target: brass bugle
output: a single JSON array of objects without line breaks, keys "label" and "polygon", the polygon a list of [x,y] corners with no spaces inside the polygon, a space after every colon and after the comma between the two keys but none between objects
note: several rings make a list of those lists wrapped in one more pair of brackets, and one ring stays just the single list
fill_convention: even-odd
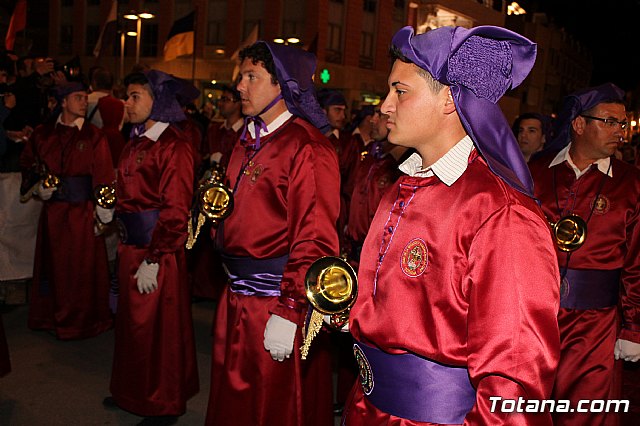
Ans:
[{"label": "brass bugle", "polygon": [[230,215],[233,209],[233,198],[231,189],[226,186],[223,182],[225,174],[224,168],[220,166],[211,169],[211,176],[202,184],[198,190],[198,205],[200,212],[215,224],[216,223],[223,220]]},{"label": "brass bugle", "polygon": [[103,184],[97,185],[94,189],[94,197],[97,205],[103,208],[108,209],[114,208],[116,203],[116,191],[114,185],[108,185]]},{"label": "brass bugle", "polygon": [[324,315],[339,316],[346,322],[349,310],[357,298],[357,275],[351,266],[343,258],[328,256],[316,260],[310,267],[305,276],[305,286],[306,296],[312,306],[312,310],[308,324],[303,329],[303,345],[301,349],[301,357],[304,361],[308,355],[311,343],[322,327]]},{"label": "brass bugle", "polygon": [[573,214],[560,218],[556,223],[550,222],[549,223],[552,229],[555,242],[558,247],[558,249],[564,252],[571,252],[576,250],[584,244],[587,236],[587,224],[580,216]]},{"label": "brass bugle", "polygon": [[60,186],[60,178],[50,172],[45,164],[41,163],[38,167],[39,180],[24,194],[20,196],[20,201],[24,203],[31,199],[34,193],[36,193],[41,184],[43,188],[52,188]]}]

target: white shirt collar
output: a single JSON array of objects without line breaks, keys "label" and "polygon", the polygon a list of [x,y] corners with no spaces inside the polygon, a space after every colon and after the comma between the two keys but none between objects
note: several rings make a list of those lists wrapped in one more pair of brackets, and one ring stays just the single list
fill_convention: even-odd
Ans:
[{"label": "white shirt collar", "polygon": [[244,123],[244,119],[242,118],[240,118],[234,123],[230,127],[233,131],[238,132],[241,127],[242,127]]},{"label": "white shirt collar", "polygon": [[62,122],[62,114],[59,114],[57,120],[57,124],[60,124],[69,127],[77,127],[79,131],[82,127],[84,123],[85,119],[84,117],[79,117],[75,119],[72,123],[68,124]]},{"label": "white shirt collar", "polygon": [[412,154],[408,159],[399,166],[400,170],[410,176],[421,177],[429,177],[435,175],[444,183],[450,187],[464,172],[468,168],[469,156],[474,148],[473,142],[470,136],[466,135],[444,155],[428,168],[422,169],[422,157],[417,153]]},{"label": "white shirt collar", "polygon": [[165,122],[156,122],[140,136],[146,137],[151,140],[155,142],[157,141],[166,128],[168,128],[170,124]]},{"label": "white shirt collar", "polygon": [[[272,133],[284,124],[292,115],[292,114],[287,110],[282,113],[274,120],[268,125],[266,131],[261,128],[260,135],[262,137],[268,135]],[[248,130],[252,138],[255,139],[255,127],[250,121],[248,128]]]},{"label": "white shirt collar", "polygon": [[[576,179],[580,178],[583,175],[591,168],[587,166],[584,170],[580,171],[578,167],[574,163],[571,158],[569,153],[572,143],[570,143],[558,153],[550,163],[549,168],[557,165],[567,161],[575,173],[576,175]],[[596,164],[598,169],[601,173],[606,174],[610,177],[613,177],[613,172],[610,166],[610,157],[606,157],[597,160],[591,164]]]},{"label": "white shirt collar", "polygon": [[335,136],[336,139],[340,139],[340,134],[338,129],[333,129],[331,133],[331,134]]}]

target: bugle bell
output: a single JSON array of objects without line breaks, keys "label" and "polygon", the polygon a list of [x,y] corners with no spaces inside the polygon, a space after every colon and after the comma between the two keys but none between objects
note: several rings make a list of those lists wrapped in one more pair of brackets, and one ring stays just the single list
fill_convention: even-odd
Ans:
[{"label": "bugle bell", "polygon": [[116,203],[116,191],[114,185],[108,185],[103,184],[97,185],[94,189],[94,197],[97,205],[103,208],[108,209],[114,208]]},{"label": "bugle bell", "polygon": [[20,201],[24,203],[31,199],[34,193],[36,193],[41,184],[43,188],[55,188],[60,186],[61,182],[59,177],[49,171],[49,170],[45,163],[42,162],[34,164],[32,168],[35,172],[31,171],[30,173],[38,176],[35,182],[31,181],[29,189],[20,197]]},{"label": "bugle bell", "polygon": [[558,247],[558,249],[564,252],[571,252],[576,250],[582,246],[586,239],[587,235],[587,224],[580,216],[573,214],[561,218],[555,223],[550,222],[555,242]]},{"label": "bugle bell", "polygon": [[[208,178],[204,179],[196,193],[195,208],[189,220],[188,229],[189,234],[186,246],[187,250],[192,248],[206,219],[210,220],[214,226],[226,218],[231,214],[234,205],[232,191],[223,182],[225,175],[225,171],[224,167],[217,165],[210,170],[210,174]],[[195,219],[195,214],[198,215],[194,233],[193,219]]]},{"label": "bugle bell", "polygon": [[324,319],[324,315],[329,315],[333,318],[339,317],[341,319],[334,325],[341,326],[348,318],[348,313],[357,298],[357,275],[349,263],[338,257],[329,256],[320,258],[313,263],[308,270],[305,277],[305,289],[307,298],[312,306],[312,312],[308,324],[303,331],[304,342],[301,351],[302,359],[306,359],[312,341],[321,329]]}]

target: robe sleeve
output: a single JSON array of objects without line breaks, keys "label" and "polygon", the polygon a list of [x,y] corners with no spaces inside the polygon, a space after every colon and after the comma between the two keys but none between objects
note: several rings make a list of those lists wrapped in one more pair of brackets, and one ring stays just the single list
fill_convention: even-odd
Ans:
[{"label": "robe sleeve", "polygon": [[473,241],[469,253],[468,285],[469,299],[468,324],[468,367],[471,381],[477,392],[476,403],[465,419],[465,424],[516,425],[544,424],[543,418],[550,423],[549,412],[538,415],[513,413],[491,412],[492,396],[515,400],[521,397],[525,399],[549,399],[559,358],[559,331],[556,317],[559,307],[559,276],[555,251],[548,228],[541,217],[521,206],[507,205],[496,212],[483,224]]},{"label": "robe sleeve", "polygon": [[636,200],[636,207],[629,220],[626,227],[626,253],[621,277],[622,287],[622,295],[621,300],[623,320],[620,334],[620,338],[631,341],[636,343],[640,343],[640,225],[639,221],[640,213],[640,204]]}]

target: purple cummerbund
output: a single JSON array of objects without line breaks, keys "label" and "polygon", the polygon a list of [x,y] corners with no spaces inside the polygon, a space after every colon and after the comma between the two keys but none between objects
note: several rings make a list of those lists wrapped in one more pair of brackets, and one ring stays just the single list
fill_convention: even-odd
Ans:
[{"label": "purple cummerbund", "polygon": [[621,273],[621,269],[609,270],[580,270],[568,269],[564,279],[561,284],[561,299],[560,304],[561,308],[570,309],[577,309],[581,310],[606,308],[616,306],[618,301]]},{"label": "purple cummerbund", "polygon": [[[361,371],[360,378],[367,399],[380,410],[393,416],[416,421],[443,424],[462,424],[467,414],[474,406],[476,399],[476,392],[472,385],[466,368],[446,366],[412,354],[390,354],[356,341],[353,348]],[[367,385],[363,381],[366,374],[370,374],[370,381]],[[365,360],[359,359],[358,350],[364,355]],[[363,375],[363,368],[369,372]]]},{"label": "purple cummerbund", "polygon": [[281,282],[285,266],[288,260],[288,255],[275,258],[261,259],[257,259],[249,257],[239,257],[233,256],[223,253],[222,258],[225,269],[229,277],[231,290],[240,294],[252,296],[279,296]]},{"label": "purple cummerbund", "polygon": [[159,210],[150,210],[132,213],[133,212],[116,212],[116,219],[120,235],[121,242],[126,245],[133,245],[142,247],[149,245],[152,239],[152,234],[158,220],[159,214]]},{"label": "purple cummerbund", "polygon": [[53,192],[51,199],[52,201],[56,201],[72,203],[78,203],[87,201],[92,199],[92,177],[88,175],[83,176],[74,176],[60,177],[60,184],[57,190]]}]

